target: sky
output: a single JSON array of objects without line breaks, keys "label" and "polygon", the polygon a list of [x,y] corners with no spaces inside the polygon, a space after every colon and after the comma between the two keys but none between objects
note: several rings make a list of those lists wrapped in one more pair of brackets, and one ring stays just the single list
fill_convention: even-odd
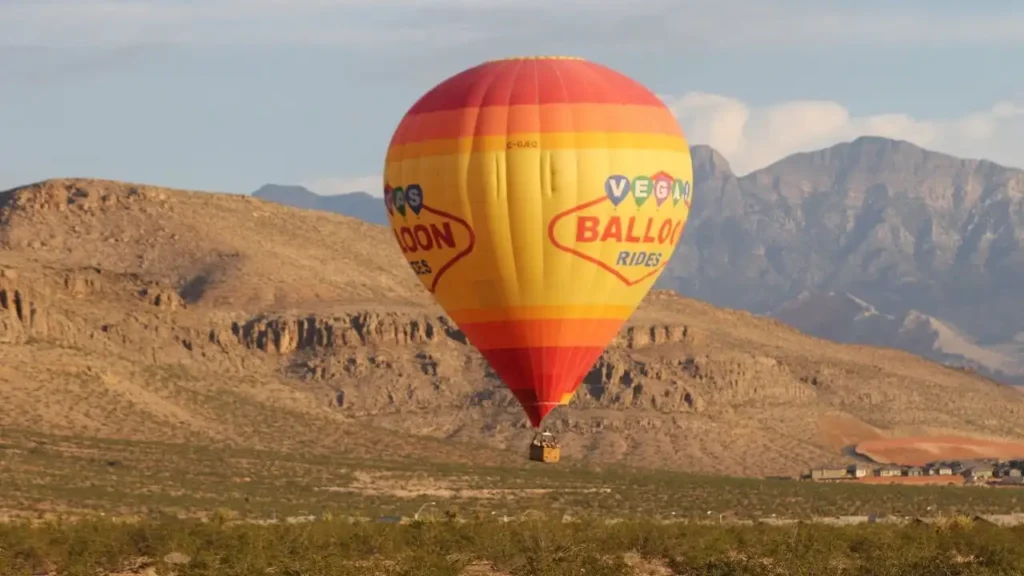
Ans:
[{"label": "sky", "polygon": [[1009,0],[561,0],[0,0],[0,190],[53,177],[96,177],[207,191],[250,193],[265,183],[300,184],[325,194],[364,190],[377,194],[386,146],[400,118],[418,97],[445,78],[485,60],[504,56],[550,54],[582,56],[609,66],[645,84],[673,109],[690,144],[708,144],[720,151],[741,176],[791,154],[871,135],[903,139],[933,150],[1024,168],[1024,1]]}]

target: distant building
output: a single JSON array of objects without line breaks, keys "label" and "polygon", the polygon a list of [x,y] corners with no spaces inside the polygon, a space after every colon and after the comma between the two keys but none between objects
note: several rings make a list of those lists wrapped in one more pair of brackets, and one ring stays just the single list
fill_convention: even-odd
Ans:
[{"label": "distant building", "polygon": [[902,468],[898,466],[884,466],[875,470],[875,475],[879,477],[897,477],[902,475]]},{"label": "distant building", "polygon": [[992,478],[993,474],[993,468],[990,466],[981,464],[964,470],[962,474],[967,480],[980,481]]},{"label": "distant building", "polygon": [[850,477],[846,469],[838,468],[822,468],[818,469],[812,469],[810,472],[810,476],[812,480],[835,480],[848,478]]},{"label": "distant building", "polygon": [[915,466],[911,466],[903,470],[905,476],[912,477],[924,476],[924,470],[920,467]]},{"label": "distant building", "polygon": [[930,464],[925,468],[926,475],[933,476],[945,476],[953,474],[953,469],[950,465],[942,463],[936,463]]},{"label": "distant building", "polygon": [[862,478],[868,475],[869,471],[868,467],[860,465],[852,465],[847,468],[848,474],[855,478]]}]

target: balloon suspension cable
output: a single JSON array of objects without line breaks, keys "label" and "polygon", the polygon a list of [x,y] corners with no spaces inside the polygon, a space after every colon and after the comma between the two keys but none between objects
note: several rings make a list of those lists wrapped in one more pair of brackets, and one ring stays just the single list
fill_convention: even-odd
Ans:
[{"label": "balloon suspension cable", "polygon": [[538,428],[535,432],[532,442],[533,445],[547,447],[559,447],[558,441],[553,434],[542,429]]}]

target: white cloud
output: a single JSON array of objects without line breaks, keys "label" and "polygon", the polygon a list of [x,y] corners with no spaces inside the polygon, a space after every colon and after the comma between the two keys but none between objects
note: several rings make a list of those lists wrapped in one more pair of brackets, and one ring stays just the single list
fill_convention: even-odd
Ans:
[{"label": "white cloud", "polygon": [[[792,101],[756,108],[730,96],[693,92],[677,97],[661,95],[662,99],[675,113],[690,145],[703,144],[709,145],[725,156],[735,174],[741,176],[796,153],[816,150],[863,136],[878,136],[907,141],[927,149],[964,158],[985,159],[1012,167],[1024,168],[1024,106],[1006,102],[956,118],[940,119],[923,119],[900,113],[854,116],[840,103],[829,101]],[[327,177],[311,179],[301,184],[318,194],[327,195],[364,191],[377,196],[381,195],[381,176],[375,175],[359,177]]]},{"label": "white cloud", "polygon": [[738,176],[760,168],[794,153],[818,149],[867,135],[906,140],[924,148],[966,158],[982,158],[1009,166],[1024,168],[1024,105],[1005,102],[955,118],[919,118],[903,113],[854,116],[840,103],[829,101],[790,101],[762,107],[751,106],[735,98],[692,91],[679,97],[661,96],[667,105],[674,111],[690,144],[706,144],[723,153]]},{"label": "white cloud", "polygon": [[326,177],[312,178],[299,184],[320,195],[334,195],[360,191],[376,196],[382,196],[382,175],[373,175],[371,176],[349,177]]}]

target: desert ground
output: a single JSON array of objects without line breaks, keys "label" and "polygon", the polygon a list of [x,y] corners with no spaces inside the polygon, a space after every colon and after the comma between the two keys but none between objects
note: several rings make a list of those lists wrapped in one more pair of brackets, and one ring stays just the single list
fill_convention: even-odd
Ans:
[{"label": "desert ground", "polygon": [[[1006,385],[902,352],[816,340],[769,318],[718,308],[668,292],[653,292],[594,367],[570,405],[553,412],[548,426],[563,442],[563,462],[547,467],[524,458],[531,432],[515,400],[415,279],[385,228],[336,215],[279,206],[251,198],[100,180],[52,180],[0,193],[0,444],[0,509],[8,522],[0,535],[0,573],[249,573],[357,574],[562,574],[582,566],[588,574],[806,573],[875,561],[891,537],[921,543],[914,554],[889,558],[876,574],[894,574],[939,561],[971,571],[979,562],[1014,568],[1020,562],[1007,546],[1019,534],[970,521],[972,515],[1021,513],[1023,491],[962,488],[825,485],[764,477],[797,475],[810,467],[861,462],[866,452],[883,459],[926,438],[945,438],[934,459],[961,449],[950,437],[1017,443],[1024,439],[1024,396]],[[943,515],[945,524],[884,528],[786,529],[742,524],[768,519],[803,520],[872,515],[906,519]],[[608,529],[583,548],[566,547],[575,532],[608,522],[629,527]],[[829,538],[838,544],[799,571],[791,558],[809,558]],[[764,544],[754,556],[737,556],[735,543],[754,539]],[[335,557],[323,550],[343,540],[363,543]],[[426,568],[424,551],[432,547],[453,552]],[[675,530],[690,530],[691,552],[678,549]],[[228,553],[253,558],[247,568],[225,563]],[[285,567],[302,541],[304,568]],[[343,560],[355,553],[372,559],[358,566]],[[183,564],[163,560],[173,552],[192,558]],[[404,517],[399,527],[377,520]]]},{"label": "desert ground", "polygon": [[869,440],[859,443],[856,447],[856,452],[876,462],[915,466],[921,466],[931,462],[951,460],[999,459],[1003,460],[1018,459],[1024,451],[1024,442],[1015,442],[1002,440],[953,436],[936,435],[920,437],[915,436]]},{"label": "desert ground", "polygon": [[[0,412],[7,427],[50,433],[169,442],[194,442],[386,455],[429,454],[431,458],[498,463],[520,461],[531,432],[518,406],[479,356],[418,283],[384,228],[333,214],[284,207],[242,196],[182,191],[111,181],[56,179],[0,194],[0,339],[5,360],[0,377],[9,395]],[[796,475],[808,467],[854,463],[857,443],[884,438],[950,436],[1015,442],[1024,438],[1024,396],[1008,386],[902,352],[816,340],[771,319],[714,307],[658,290],[647,299],[587,377],[570,406],[558,409],[545,424],[561,438],[565,459],[601,466],[614,464],[744,476]]]}]

